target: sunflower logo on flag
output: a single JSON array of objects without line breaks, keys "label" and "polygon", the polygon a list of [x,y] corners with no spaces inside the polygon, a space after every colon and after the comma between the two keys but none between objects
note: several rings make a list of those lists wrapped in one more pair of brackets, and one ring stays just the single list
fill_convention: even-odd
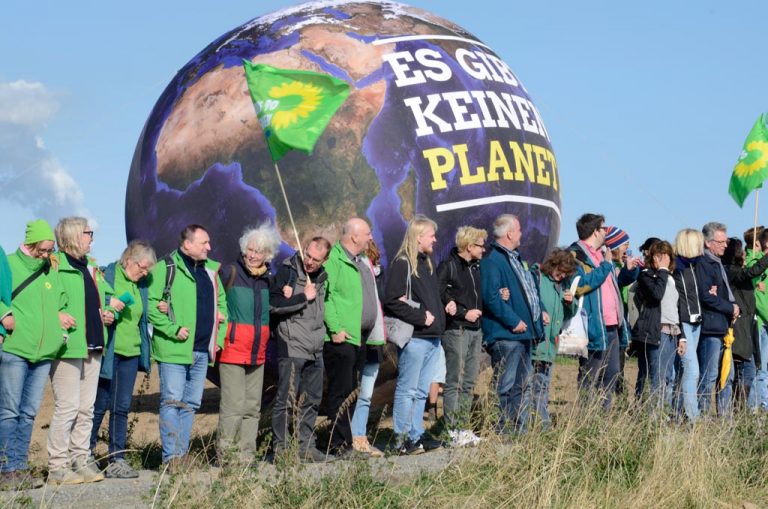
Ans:
[{"label": "sunflower logo on flag", "polygon": [[293,82],[287,82],[272,88],[269,92],[270,97],[280,102],[280,109],[273,115],[271,125],[275,130],[279,130],[295,124],[301,120],[308,118],[311,113],[317,109],[321,102],[322,98],[322,89],[312,85],[295,81]]},{"label": "sunflower logo on flag", "polygon": [[751,191],[761,188],[763,183],[768,177],[768,123],[766,122],[768,115],[761,115],[756,122],[748,135],[738,160],[734,168],[729,185],[729,193],[739,206],[743,206],[744,201]]},{"label": "sunflower logo on flag", "polygon": [[751,141],[742,152],[737,164],[734,169],[734,173],[740,177],[745,177],[751,175],[768,165],[768,142],[764,141]]},{"label": "sunflower logo on flag", "polygon": [[246,60],[243,63],[249,91],[255,107],[258,119],[264,129],[267,145],[274,161],[278,160],[290,150],[299,150],[309,154],[335,113],[350,93],[350,87],[347,82],[329,75],[309,71],[281,69],[262,64],[254,64]]}]

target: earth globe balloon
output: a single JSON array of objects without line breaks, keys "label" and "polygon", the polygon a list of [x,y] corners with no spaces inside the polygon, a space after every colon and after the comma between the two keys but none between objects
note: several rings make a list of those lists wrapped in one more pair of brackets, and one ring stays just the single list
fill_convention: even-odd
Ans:
[{"label": "earth globe balloon", "polygon": [[560,184],[557,163],[545,124],[521,80],[492,49],[457,24],[420,9],[392,2],[362,1],[308,2],[256,18],[219,37],[182,67],[163,92],[150,113],[136,147],[127,184],[126,221],[127,239],[146,238],[162,256],[178,246],[180,230],[189,223],[203,224],[211,233],[214,259],[229,263],[239,256],[237,240],[246,227],[272,221],[281,230],[283,241],[276,263],[297,248],[275,172],[246,82],[242,60],[283,68],[325,73],[348,82],[352,91],[325,129],[311,154],[291,150],[279,163],[290,205],[303,240],[321,233],[334,241],[340,226],[352,215],[368,219],[386,264],[399,248],[408,219],[422,213],[439,225],[435,259],[442,260],[451,248],[456,229],[464,224],[490,230],[493,219],[504,212],[518,215],[523,229],[522,256],[531,261],[541,260],[557,241],[560,227]]}]

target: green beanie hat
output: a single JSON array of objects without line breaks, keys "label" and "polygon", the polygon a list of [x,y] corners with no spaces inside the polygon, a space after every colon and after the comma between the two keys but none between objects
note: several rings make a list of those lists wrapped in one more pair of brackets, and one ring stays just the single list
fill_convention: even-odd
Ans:
[{"label": "green beanie hat", "polygon": [[29,245],[35,244],[42,241],[55,241],[54,232],[49,223],[42,219],[37,219],[27,223],[24,244]]}]

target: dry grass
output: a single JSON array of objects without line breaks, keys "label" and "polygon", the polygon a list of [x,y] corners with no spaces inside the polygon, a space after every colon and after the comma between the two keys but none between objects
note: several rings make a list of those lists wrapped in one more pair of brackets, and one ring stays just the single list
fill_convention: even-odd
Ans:
[{"label": "dry grass", "polygon": [[269,474],[246,467],[221,469],[216,479],[203,482],[195,479],[202,474],[196,468],[161,485],[155,500],[156,506],[187,507],[372,508],[395,507],[460,508],[464,507],[515,508],[684,508],[763,507],[768,501],[768,416],[744,413],[731,420],[706,420],[693,426],[676,423],[620,401],[611,412],[569,402],[556,405],[557,425],[550,431],[533,430],[525,435],[503,439],[490,431],[495,415],[493,396],[485,396],[477,417],[485,440],[475,449],[433,454],[436,461],[424,463],[421,472],[403,476],[399,458],[372,463],[360,461],[337,462],[333,470],[324,474],[302,466],[285,466]]}]

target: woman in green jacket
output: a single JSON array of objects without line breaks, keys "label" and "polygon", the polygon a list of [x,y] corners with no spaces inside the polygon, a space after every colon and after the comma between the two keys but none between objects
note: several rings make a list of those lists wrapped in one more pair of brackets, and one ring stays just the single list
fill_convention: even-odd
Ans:
[{"label": "woman in green jacket", "polygon": [[544,429],[550,428],[551,422],[548,411],[549,391],[552,373],[552,367],[557,351],[557,337],[561,331],[564,320],[574,315],[575,309],[572,292],[564,287],[564,283],[576,272],[576,263],[574,258],[567,249],[555,249],[541,265],[539,286],[541,303],[544,309],[549,313],[550,319],[549,323],[544,325],[545,332],[544,339],[535,348],[532,354],[533,366],[533,376],[532,391],[533,407]]},{"label": "woman in green jacket", "polygon": [[[74,319],[67,329],[67,338],[51,367],[51,380],[55,406],[48,434],[49,482],[64,484],[101,481],[104,477],[91,457],[89,447],[102,353],[107,338],[104,326],[114,322],[114,312],[103,304],[106,295],[113,293],[94,261],[87,257],[93,238],[93,231],[84,217],[68,217],[59,221],[55,231],[59,252],[59,276],[66,295],[67,311]],[[121,311],[123,306],[117,302],[113,310]]]},{"label": "woman in green jacket", "polygon": [[11,287],[15,293],[10,302],[0,300],[0,316],[6,332],[0,364],[0,466],[2,487],[11,489],[36,487],[42,482],[31,477],[27,460],[32,430],[52,361],[63,343],[63,326],[69,323],[71,316],[61,312],[65,304],[64,295],[57,270],[51,266],[54,237],[52,228],[43,219],[28,223],[24,242],[8,259],[11,278]]},{"label": "woman in green jacket", "polygon": [[147,299],[148,275],[156,262],[155,251],[147,241],[135,240],[130,242],[122,254],[119,262],[110,264],[104,271],[105,278],[114,288],[114,297],[125,306],[108,329],[108,340],[103,356],[95,404],[93,424],[90,441],[91,452],[95,449],[99,431],[106,412],[110,413],[108,424],[109,436],[109,465],[105,472],[105,477],[123,479],[136,478],[140,475],[123,459],[127,441],[128,419],[136,377],[139,370],[149,373],[149,361],[150,337],[148,327]]}]

